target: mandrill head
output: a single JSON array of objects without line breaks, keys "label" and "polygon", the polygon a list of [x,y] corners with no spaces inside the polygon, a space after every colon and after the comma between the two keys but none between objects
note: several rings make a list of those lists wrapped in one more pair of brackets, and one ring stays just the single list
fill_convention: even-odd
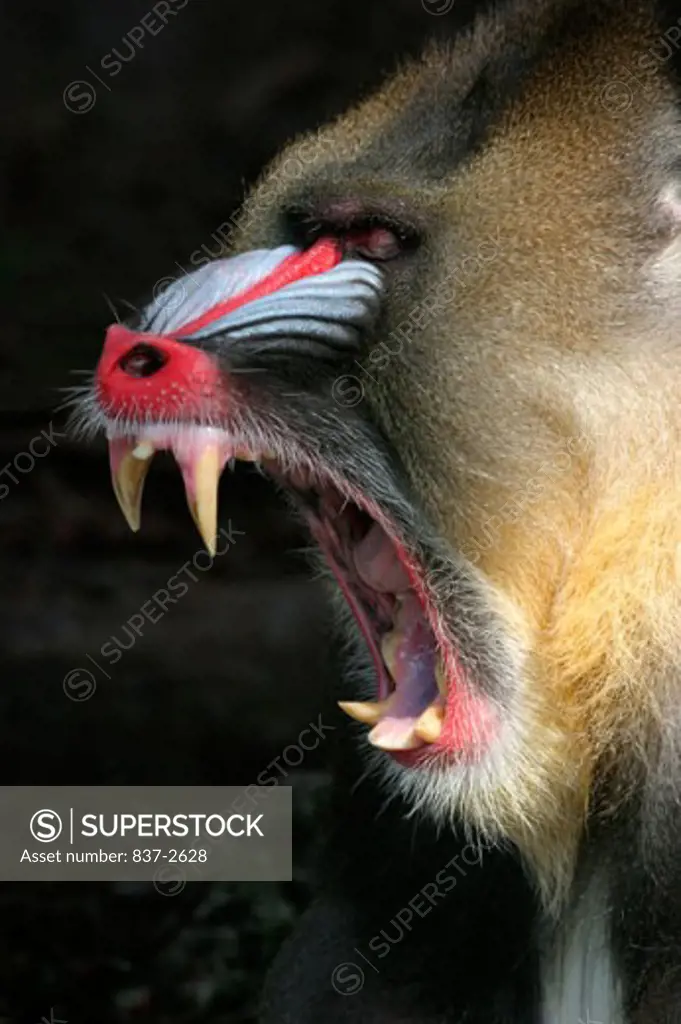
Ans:
[{"label": "mandrill head", "polygon": [[343,601],[356,650],[343,707],[359,723],[358,741],[424,812],[452,818],[517,845],[534,872],[547,903],[556,905],[569,884],[587,815],[615,814],[642,780],[667,773],[676,749],[668,723],[678,717],[674,696],[678,645],[676,553],[681,534],[679,475],[681,446],[681,350],[677,337],[681,290],[680,132],[667,68],[646,66],[621,102],[621,86],[641,63],[657,31],[644,4],[591,0],[587,3],[519,3],[479,21],[452,46],[430,53],[345,118],[285,151],[246,202],[232,257],[204,266],[157,297],[135,323],[111,327],[82,415],[109,435],[115,491],[132,528],[138,528],[142,482],[155,449],[172,449],[183,473],[191,507],[208,549],[215,543],[217,477],[232,458],[256,461],[279,483],[307,522]]}]

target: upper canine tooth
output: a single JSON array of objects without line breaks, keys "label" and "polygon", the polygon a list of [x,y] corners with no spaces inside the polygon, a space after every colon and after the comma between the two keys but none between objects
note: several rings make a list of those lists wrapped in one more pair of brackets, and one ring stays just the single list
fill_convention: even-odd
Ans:
[{"label": "upper canine tooth", "polygon": [[387,698],[386,700],[375,702],[367,701],[363,702],[345,701],[339,701],[338,706],[347,714],[352,718],[364,724],[373,726],[379,721],[389,702]]},{"label": "upper canine tooth", "polygon": [[444,718],[444,709],[436,704],[431,704],[422,714],[419,718],[414,727],[414,734],[428,743],[432,743],[439,739],[442,730]]},{"label": "upper canine tooth", "polygon": [[139,531],[141,518],[140,513],[143,488],[145,479],[151,464],[153,450],[142,459],[136,456],[134,442],[127,439],[110,439],[109,446],[111,473],[114,492],[127,523],[134,532]]},{"label": "upper canine tooth", "polygon": [[223,464],[218,444],[207,444],[202,449],[196,459],[191,461],[183,468],[189,508],[202,538],[210,555],[215,556],[217,541],[217,494],[220,475]]}]

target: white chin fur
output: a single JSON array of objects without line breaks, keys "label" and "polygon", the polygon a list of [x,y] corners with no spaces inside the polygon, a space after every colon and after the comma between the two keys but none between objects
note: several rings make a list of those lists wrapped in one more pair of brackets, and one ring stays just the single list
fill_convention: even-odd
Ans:
[{"label": "white chin fur", "polygon": [[559,932],[556,942],[543,965],[542,976],[542,1009],[541,1024],[624,1024],[621,988],[614,961],[609,936],[610,917],[607,895],[607,887],[603,879],[594,876]]}]

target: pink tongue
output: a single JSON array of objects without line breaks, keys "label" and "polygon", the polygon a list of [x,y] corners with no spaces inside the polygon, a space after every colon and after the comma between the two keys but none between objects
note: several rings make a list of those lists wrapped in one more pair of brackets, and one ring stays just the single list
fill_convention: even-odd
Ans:
[{"label": "pink tongue", "polygon": [[409,578],[397,555],[393,544],[380,526],[376,522],[361,542],[356,545],[354,552],[355,567],[362,580],[374,590],[383,593],[401,594],[410,588]]},{"label": "pink tongue", "polygon": [[425,621],[417,598],[411,594],[404,598],[395,622],[395,629],[399,635],[391,662],[391,671],[396,689],[391,697],[388,710],[371,732],[371,740],[380,746],[392,749],[410,749],[423,745],[424,741],[413,735],[413,728],[421,714],[439,696],[435,677],[435,645],[431,630]]}]

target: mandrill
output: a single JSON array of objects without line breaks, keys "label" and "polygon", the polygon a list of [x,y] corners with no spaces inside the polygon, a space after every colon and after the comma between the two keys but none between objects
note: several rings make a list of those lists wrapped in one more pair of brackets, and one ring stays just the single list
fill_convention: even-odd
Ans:
[{"label": "mandrill", "polygon": [[277,481],[309,528],[337,599],[349,666],[339,698],[344,712],[317,896],[272,967],[262,1000],[262,1024],[679,1024],[681,1016],[681,5],[625,0],[512,0],[490,5],[449,43],[432,48],[349,114],[284,151],[245,202],[230,258],[208,263],[155,299],[136,321],[110,327],[92,387],[79,403],[82,423],[109,435],[115,491],[131,525],[137,529],[144,477],[155,449],[172,449],[183,474],[192,511],[209,550],[215,545],[217,478],[232,458],[256,461]]}]

